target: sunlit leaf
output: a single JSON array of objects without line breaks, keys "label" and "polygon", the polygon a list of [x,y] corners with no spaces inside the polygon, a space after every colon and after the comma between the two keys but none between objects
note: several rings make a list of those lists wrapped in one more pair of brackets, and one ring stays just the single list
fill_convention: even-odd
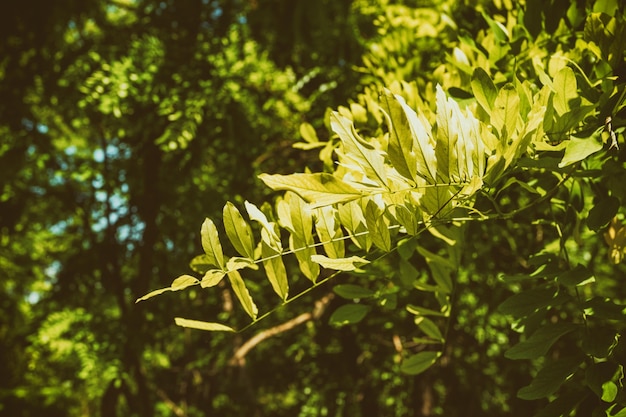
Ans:
[{"label": "sunlit leaf", "polygon": [[236,257],[232,257],[227,261],[226,268],[227,271],[240,270],[245,268],[249,268],[254,270],[258,270],[258,264],[254,260],[250,258]]},{"label": "sunlit leaf", "polygon": [[346,159],[360,167],[368,179],[372,180],[380,186],[386,188],[388,184],[386,170],[384,163],[384,158],[381,152],[367,144],[359,137],[354,128],[352,121],[336,112],[332,112],[330,118],[331,129],[338,135],[343,145],[343,149],[341,152],[342,163]]},{"label": "sunlit leaf", "polygon": [[197,285],[200,281],[196,278],[192,276],[188,275],[182,275],[174,280],[170,286],[172,291],[178,291],[187,288],[187,287]]},{"label": "sunlit leaf", "polygon": [[315,228],[319,239],[322,244],[327,256],[331,258],[342,258],[345,254],[345,247],[343,239],[343,233],[341,228],[335,218],[336,213],[336,209],[332,207],[320,207],[316,213]]},{"label": "sunlit leaf", "polygon": [[583,160],[589,156],[601,150],[603,146],[601,142],[597,141],[594,137],[580,139],[572,136],[567,145],[564,156],[558,166],[562,168],[569,165]]},{"label": "sunlit leaf", "polygon": [[434,146],[435,142],[431,135],[431,126],[423,115],[418,115],[406,102],[403,97],[396,95],[395,97],[402,107],[413,139],[414,154],[417,167],[416,174],[425,179],[431,184],[436,183],[437,164]]},{"label": "sunlit leaf", "polygon": [[287,299],[289,288],[287,274],[282,257],[282,253],[271,246],[267,239],[262,239],[261,243],[263,262],[267,277],[275,293],[283,300]]},{"label": "sunlit leaf", "polygon": [[471,82],[472,91],[479,105],[486,111],[488,115],[491,115],[493,110],[495,99],[497,97],[498,91],[491,78],[484,69],[478,67],[474,69]]},{"label": "sunlit leaf", "polygon": [[555,90],[555,94],[553,100],[554,107],[558,115],[563,115],[572,109],[572,104],[579,96],[577,88],[577,84],[575,75],[571,67],[565,66],[555,75],[553,82],[553,87]]},{"label": "sunlit leaf", "polygon": [[369,200],[366,205],[365,214],[366,223],[368,228],[370,238],[376,247],[386,252],[391,251],[391,239],[388,225],[386,222],[382,211],[373,200]]},{"label": "sunlit leaf", "polygon": [[221,243],[220,243],[217,229],[211,219],[206,218],[201,229],[201,236],[202,246],[207,256],[207,261],[212,265],[220,268],[224,268],[224,258]]},{"label": "sunlit leaf", "polygon": [[234,248],[243,256],[250,258],[254,258],[254,248],[255,246],[252,231],[249,225],[244,219],[237,208],[232,203],[227,202],[223,210],[224,227],[227,235]]},{"label": "sunlit leaf", "polygon": [[276,175],[262,174],[258,176],[266,185],[274,190],[281,190],[292,191],[299,195],[311,205],[311,208],[316,208],[354,200],[363,196],[361,192],[345,182],[330,174],[324,173],[309,174],[299,173],[301,174],[281,175]]},{"label": "sunlit leaf", "polygon": [[357,256],[353,256],[346,258],[329,258],[323,255],[313,255],[311,258],[313,262],[319,263],[322,267],[329,269],[343,271],[354,271],[367,264],[371,262],[363,258]]},{"label": "sunlit leaf", "polygon": [[383,107],[389,118],[388,123],[389,133],[388,158],[394,168],[402,175],[413,182],[417,177],[417,158],[415,152],[416,147],[414,143],[415,140],[411,132],[409,122],[406,116],[403,108],[395,96],[390,91],[385,90],[383,96]]},{"label": "sunlit leaf", "polygon": [[200,282],[201,288],[207,288],[212,287],[220,283],[226,274],[224,270],[213,269],[206,272],[203,278]]},{"label": "sunlit leaf", "polygon": [[338,211],[341,225],[346,228],[353,242],[361,249],[368,251],[371,245],[371,238],[369,237],[369,233],[366,226],[366,221],[361,206],[355,201],[339,206]]},{"label": "sunlit leaf", "polygon": [[500,141],[506,141],[515,132],[518,120],[520,116],[519,108],[520,104],[520,100],[513,84],[505,84],[500,90],[494,103],[494,107],[491,119],[491,122],[494,127],[500,134]]},{"label": "sunlit leaf", "polygon": [[182,318],[176,316],[175,322],[178,326],[208,331],[218,331],[235,332],[235,330],[228,326],[218,323],[201,321]]},{"label": "sunlit leaf", "polygon": [[200,255],[196,256],[192,259],[190,263],[190,267],[197,273],[204,274],[208,270],[215,267],[213,258],[205,254]]},{"label": "sunlit leaf", "polygon": [[252,319],[256,319],[258,313],[258,309],[249,293],[241,276],[238,271],[228,271],[228,277],[232,287],[233,291],[239,300],[241,304],[246,312]]}]

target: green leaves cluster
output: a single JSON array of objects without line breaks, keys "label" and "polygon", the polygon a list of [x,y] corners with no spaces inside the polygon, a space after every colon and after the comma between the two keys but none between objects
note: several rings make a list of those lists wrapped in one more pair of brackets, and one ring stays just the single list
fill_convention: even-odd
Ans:
[{"label": "green leaves cluster", "polygon": [[[400,71],[375,73],[384,83],[366,89],[354,102],[327,113],[326,123],[332,135],[329,141],[320,141],[311,125],[302,125],[303,149],[320,149],[324,172],[304,172],[287,175],[260,174],[260,179],[273,191],[282,191],[273,210],[246,203],[247,220],[231,202],[225,205],[222,218],[226,235],[237,256],[224,255],[219,229],[207,218],[201,231],[204,254],[193,259],[191,267],[202,276],[201,280],[183,274],[169,287],[151,292],[138,300],[191,286],[214,287],[226,277],[245,312],[255,322],[273,310],[260,316],[244,272],[261,266],[281,306],[300,297],[289,293],[297,276],[308,278],[312,289],[340,273],[358,273],[380,257],[397,250],[401,281],[435,301],[427,305],[403,304],[421,334],[412,341],[419,347],[404,353],[400,370],[409,375],[421,374],[444,355],[455,304],[456,278],[466,255],[464,228],[470,221],[509,220],[517,227],[536,226],[537,247],[527,258],[520,254],[521,271],[500,277],[514,294],[500,305],[499,312],[507,316],[522,338],[503,355],[510,360],[531,360],[537,369],[531,382],[517,393],[524,400],[549,399],[549,404],[539,416],[566,416],[573,410],[590,410],[596,415],[619,415],[624,412],[624,304],[610,280],[624,256],[623,192],[624,165],[616,153],[623,130],[626,85],[616,74],[623,64],[624,19],[618,8],[597,1],[610,12],[580,9],[576,4],[556,19],[556,44],[546,48],[553,34],[546,31],[553,24],[539,4],[529,6],[525,13],[543,15],[545,29],[525,25],[527,15],[511,6],[496,17],[480,10],[486,25],[477,37],[437,35],[447,26],[442,19],[431,41],[450,47],[444,63],[428,74],[408,84]],[[378,292],[352,283],[337,286],[334,293],[353,302],[337,308],[329,319],[335,327],[359,323],[372,311],[372,304],[395,299],[390,292]],[[178,325],[207,330],[234,331],[229,325],[178,318]],[[427,232],[446,245],[439,252],[420,244],[419,237]],[[429,280],[418,277],[411,262],[417,254],[427,265]],[[300,271],[288,271],[283,258],[294,255]],[[390,48],[405,48],[409,38],[402,36],[390,41]],[[604,235],[608,248],[596,236],[611,223]],[[377,49],[365,65],[376,65]],[[611,265],[596,260],[606,252]],[[385,18],[393,24],[392,12]],[[411,16],[417,22],[425,16]]]}]

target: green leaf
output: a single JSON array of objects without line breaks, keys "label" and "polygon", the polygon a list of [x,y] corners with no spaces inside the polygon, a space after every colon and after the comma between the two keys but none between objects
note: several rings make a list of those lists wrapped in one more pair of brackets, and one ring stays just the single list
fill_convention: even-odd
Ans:
[{"label": "green leaf", "polygon": [[584,355],[577,355],[572,357],[562,358],[556,361],[549,363],[542,368],[528,386],[522,388],[518,391],[517,396],[522,399],[529,400],[534,400],[547,397],[553,394],[573,373],[577,371],[580,365],[586,358]]},{"label": "green leaf", "polygon": [[172,291],[178,291],[187,288],[187,287],[196,285],[200,283],[198,279],[192,276],[188,275],[182,275],[174,280],[170,286]]},{"label": "green leaf", "polygon": [[430,309],[409,304],[406,308],[409,313],[420,316],[431,316],[446,317],[449,315],[448,314],[438,311]]},{"label": "green leaf", "polygon": [[505,352],[505,357],[512,359],[535,359],[545,355],[553,344],[561,337],[566,334],[578,329],[579,325],[568,323],[557,323],[542,326],[526,340],[512,347]]},{"label": "green leaf", "polygon": [[340,296],[347,299],[359,299],[372,297],[375,293],[372,291],[363,287],[351,284],[339,284],[341,285],[336,285],[333,289],[334,292]]},{"label": "green leaf", "polygon": [[341,271],[353,271],[371,262],[363,258],[357,256],[353,256],[346,258],[329,258],[325,256],[321,255],[313,255],[311,258],[313,262],[320,264],[324,268]]},{"label": "green leaf", "polygon": [[235,249],[238,253],[245,257],[254,258],[254,251],[255,245],[251,229],[248,223],[244,219],[237,208],[232,203],[227,202],[223,210],[224,225],[227,236]]},{"label": "green leaf", "polygon": [[599,319],[612,320],[616,320],[626,324],[626,306],[617,304],[612,300],[608,298],[604,298],[597,296],[586,302],[583,306],[586,315],[591,315]]},{"label": "green leaf", "polygon": [[358,304],[348,304],[341,306],[335,310],[329,319],[329,323],[334,326],[340,327],[345,325],[354,324],[359,322],[366,316],[370,309],[370,306]]},{"label": "green leaf", "polygon": [[423,316],[418,316],[415,320],[416,325],[428,336],[435,340],[443,342],[444,340],[443,336],[439,328],[432,320],[427,318]]},{"label": "green leaf", "polygon": [[333,207],[322,207],[316,210],[316,216],[315,227],[319,240],[322,244],[327,256],[331,258],[341,258],[345,256],[345,247],[343,239],[343,232],[338,222],[336,222],[336,217],[337,210]]},{"label": "green leaf", "polygon": [[571,411],[583,400],[587,397],[587,391],[578,390],[567,391],[560,394],[551,402],[533,417],[556,417],[569,416]]},{"label": "green leaf", "polygon": [[208,256],[205,254],[200,254],[202,255],[195,256],[190,263],[190,267],[197,273],[204,274],[208,270],[216,266],[213,262],[213,258]]},{"label": "green leaf", "polygon": [[161,294],[165,292],[171,291],[171,287],[167,287],[165,288],[159,289],[152,291],[149,293],[137,299],[135,302],[136,303],[140,302]]},{"label": "green leaf", "polygon": [[600,199],[590,210],[587,219],[587,225],[591,230],[596,231],[608,225],[617,213],[621,205],[620,200],[613,196],[607,196]]},{"label": "green leaf", "polygon": [[485,111],[489,115],[491,115],[494,107],[495,100],[498,94],[498,91],[491,78],[484,69],[477,67],[473,73],[471,83],[472,91],[478,103]]},{"label": "green leaf", "polygon": [[207,288],[212,287],[220,283],[226,274],[226,272],[222,270],[215,269],[211,269],[205,273],[204,277],[200,282],[201,288]]},{"label": "green leaf", "polygon": [[585,353],[596,358],[607,358],[619,340],[619,336],[616,329],[611,327],[598,326],[600,327],[594,327],[588,328],[584,334],[581,347]]},{"label": "green leaf", "polygon": [[413,135],[411,134],[410,125],[402,107],[397,99],[389,90],[385,90],[383,96],[383,107],[388,116],[389,140],[388,148],[387,152],[390,163],[401,175],[414,182],[417,177],[417,160],[414,149],[415,148]]},{"label": "green leaf", "polygon": [[372,200],[369,200],[366,205],[365,214],[366,223],[369,231],[369,235],[374,245],[385,252],[389,252],[391,249],[391,239],[388,225],[385,220],[382,209]]},{"label": "green leaf", "polygon": [[300,126],[299,130],[302,137],[305,141],[311,144],[315,144],[319,143],[319,140],[317,136],[316,132],[314,128],[310,123],[305,122],[300,125]]},{"label": "green leaf", "polygon": [[258,264],[254,260],[250,258],[236,257],[231,257],[227,262],[226,266],[226,270],[229,271],[240,270],[245,268],[249,268],[254,270],[258,270]]},{"label": "green leaf", "polygon": [[439,291],[445,294],[450,294],[453,289],[453,285],[451,275],[452,271],[455,269],[453,264],[448,260],[427,250],[422,247],[417,247],[418,251],[426,260]]},{"label": "green leaf", "polygon": [[371,244],[371,239],[369,236],[369,232],[366,226],[366,221],[361,207],[355,200],[339,207],[338,211],[341,225],[343,225],[349,233],[352,240],[362,250],[369,251]]},{"label": "green leaf", "polygon": [[270,246],[266,239],[263,239],[261,243],[262,249],[263,265],[265,269],[267,277],[274,291],[283,301],[287,299],[289,288],[288,279],[281,252]]},{"label": "green leaf", "polygon": [[238,271],[231,271],[227,274],[233,290],[247,314],[254,320],[256,319],[258,313],[258,309],[249,293],[241,276]]},{"label": "green leaf", "polygon": [[330,174],[324,173],[308,174],[298,173],[289,175],[276,175],[262,174],[258,176],[267,186],[274,190],[281,190],[292,191],[299,195],[311,205],[311,208],[316,208],[354,200],[363,196],[361,192],[348,184]]},{"label": "green leaf", "polygon": [[573,108],[572,103],[578,98],[579,100],[576,78],[573,70],[569,67],[565,65],[555,76],[553,82],[553,87],[555,90],[555,94],[553,100],[554,107],[558,115],[561,116],[568,112]]},{"label": "green leaf", "polygon": [[426,352],[421,352],[411,356],[403,360],[401,366],[400,370],[404,373],[410,375],[417,375],[423,372],[433,365],[436,361],[441,355],[441,352],[428,351]]},{"label": "green leaf", "polygon": [[201,321],[182,318],[176,316],[175,321],[176,325],[183,327],[196,329],[208,331],[220,331],[235,332],[235,330],[228,326],[218,323]]},{"label": "green leaf", "polygon": [[497,21],[492,18],[484,11],[480,12],[491,29],[491,33],[493,33],[495,38],[498,42],[508,42],[510,37],[507,28],[501,23]]},{"label": "green leaf", "polygon": [[520,116],[519,110],[520,100],[513,84],[506,84],[501,89],[498,94],[494,103],[493,113],[491,118],[491,122],[494,127],[500,134],[500,141],[504,143],[515,133],[518,120]]},{"label": "green leaf", "polygon": [[320,272],[319,265],[311,261],[311,256],[316,254],[314,246],[315,243],[312,232],[312,213],[310,207],[297,195],[291,192],[287,192],[283,200],[279,201],[278,206],[278,210],[279,220],[287,230],[291,233],[289,241],[291,250],[295,253],[301,270],[306,277],[313,282],[315,282]]},{"label": "green leaf", "polygon": [[170,291],[179,291],[191,286],[199,284],[201,282],[196,278],[189,275],[182,275],[174,280],[171,285],[171,286],[155,290],[137,299],[135,303],[146,300],[153,297],[164,293]]},{"label": "green leaf", "polygon": [[558,166],[562,168],[571,164],[581,161],[602,149],[603,145],[593,137],[581,139],[572,136],[567,145],[564,156]]},{"label": "green leaf", "polygon": [[581,265],[577,265],[573,270],[566,271],[558,276],[557,280],[560,284],[571,287],[576,286],[584,285],[595,282],[593,271]]},{"label": "green leaf", "polygon": [[571,298],[563,292],[559,292],[556,288],[535,288],[529,290],[523,291],[512,296],[499,305],[498,310],[505,314],[510,315],[515,318],[522,318],[527,316],[542,308],[551,307],[556,307]]},{"label": "green leaf", "polygon": [[401,122],[403,126],[408,123],[409,128],[413,142],[413,147],[411,157],[411,162],[414,159],[417,166],[416,174],[424,179],[430,184],[436,183],[437,167],[437,163],[435,153],[435,142],[432,136],[431,127],[427,120],[422,114],[418,115],[415,111],[408,106],[402,96],[396,95],[396,99],[403,109],[406,120]]},{"label": "green leaf", "polygon": [[[614,417],[626,417],[626,407],[625,407],[621,404],[613,404],[607,411],[607,416]],[[614,411],[615,407],[619,409],[619,411],[615,412]],[[620,409],[618,408],[623,407]]]},{"label": "green leaf", "polygon": [[357,165],[365,176],[383,188],[388,188],[388,183],[383,154],[379,151],[363,141],[358,135],[351,120],[343,116],[337,112],[332,112],[330,116],[330,122],[331,128],[339,137],[343,145],[343,149],[335,151],[340,155],[340,162],[349,166]]},{"label": "green leaf", "polygon": [[268,221],[268,220],[264,213],[255,205],[245,200],[244,205],[251,220],[256,221],[260,224],[267,233],[271,241],[273,246],[275,246],[280,250],[282,249],[281,242],[280,238],[275,229],[275,224]]},{"label": "green leaf", "polygon": [[218,267],[222,269],[224,268],[224,257],[221,244],[219,240],[217,229],[211,219],[206,218],[201,229],[201,236],[202,246],[207,256],[207,261],[210,265]]}]

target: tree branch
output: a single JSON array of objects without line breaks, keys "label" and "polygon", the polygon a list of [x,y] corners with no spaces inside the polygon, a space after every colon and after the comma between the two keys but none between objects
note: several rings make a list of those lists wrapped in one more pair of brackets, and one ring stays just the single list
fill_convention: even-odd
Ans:
[{"label": "tree branch", "polygon": [[288,321],[268,329],[259,332],[249,339],[238,348],[228,363],[232,366],[243,366],[245,363],[245,356],[257,345],[263,341],[271,337],[287,331],[310,320],[318,319],[323,313],[328,304],[334,297],[334,293],[328,293],[316,302],[312,312],[303,313]]}]

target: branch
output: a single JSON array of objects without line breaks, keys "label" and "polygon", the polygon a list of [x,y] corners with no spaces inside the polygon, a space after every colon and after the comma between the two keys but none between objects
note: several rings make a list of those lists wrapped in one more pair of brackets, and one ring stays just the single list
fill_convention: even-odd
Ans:
[{"label": "branch", "polygon": [[310,312],[303,313],[288,321],[274,327],[261,331],[249,339],[242,345],[238,348],[229,362],[229,365],[234,366],[243,366],[245,363],[245,356],[257,345],[263,341],[271,337],[287,331],[310,320],[318,319],[323,313],[328,304],[334,297],[334,293],[329,293],[317,301],[312,311]]}]

